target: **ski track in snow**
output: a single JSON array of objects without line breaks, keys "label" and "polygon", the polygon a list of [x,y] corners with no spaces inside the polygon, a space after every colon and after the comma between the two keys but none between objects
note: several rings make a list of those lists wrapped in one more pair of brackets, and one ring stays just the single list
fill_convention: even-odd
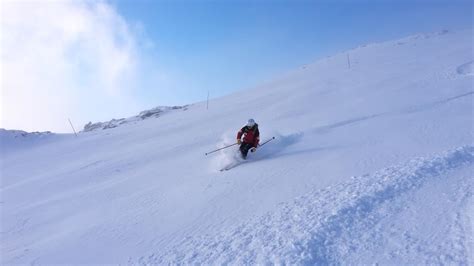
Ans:
[{"label": "ski track in snow", "polygon": [[[416,192],[430,185],[444,187],[444,183],[436,185],[439,180],[455,185],[455,198],[448,201],[458,202],[452,206],[469,206],[472,199],[472,172],[474,160],[474,146],[464,146],[434,157],[414,159],[404,164],[384,169],[374,174],[354,177],[349,181],[318,191],[314,191],[296,199],[295,202],[282,204],[277,212],[267,214],[229,230],[218,232],[214,235],[184,238],[180,243],[163,253],[159,252],[142,258],[131,264],[262,264],[319,265],[338,264],[345,261],[362,262],[359,258],[355,260],[346,260],[357,255],[357,248],[370,246],[369,250],[376,250],[378,245],[388,241],[392,236],[383,235],[385,231],[377,228],[391,221],[408,208],[409,202],[416,199]],[[466,217],[467,208],[449,212],[454,215],[445,218],[451,222],[447,230],[451,239],[440,239],[440,244],[426,243],[413,237],[408,229],[400,234],[406,246],[388,255],[386,263],[392,263],[398,259],[401,263],[455,264],[460,265],[468,264],[469,252],[472,252],[472,229],[462,225],[469,224],[472,217]],[[459,180],[455,180],[450,173],[467,168],[469,169]],[[419,261],[403,261],[404,256],[411,252],[417,253],[407,258],[419,258]],[[363,263],[375,262],[367,258]],[[435,201],[439,195],[434,195]],[[436,249],[429,252],[429,248]]]}]

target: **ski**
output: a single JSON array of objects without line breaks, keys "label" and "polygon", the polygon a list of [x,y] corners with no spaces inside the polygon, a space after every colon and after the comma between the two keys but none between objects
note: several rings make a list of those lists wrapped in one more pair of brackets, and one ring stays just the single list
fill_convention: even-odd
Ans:
[{"label": "ski", "polygon": [[233,163],[224,167],[221,169],[220,170],[221,172],[230,170],[231,169],[241,164],[246,163],[244,162],[235,162],[237,163]]},{"label": "ski", "polygon": [[226,167],[221,169],[220,168],[220,172],[228,171],[229,170],[233,168],[231,167]]}]

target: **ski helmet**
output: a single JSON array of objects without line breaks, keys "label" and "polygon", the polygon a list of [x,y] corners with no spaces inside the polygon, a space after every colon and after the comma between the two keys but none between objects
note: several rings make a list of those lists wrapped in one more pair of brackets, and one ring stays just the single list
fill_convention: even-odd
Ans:
[{"label": "ski helmet", "polygon": [[247,122],[247,126],[249,127],[253,127],[256,123],[255,123],[254,119],[249,119]]}]

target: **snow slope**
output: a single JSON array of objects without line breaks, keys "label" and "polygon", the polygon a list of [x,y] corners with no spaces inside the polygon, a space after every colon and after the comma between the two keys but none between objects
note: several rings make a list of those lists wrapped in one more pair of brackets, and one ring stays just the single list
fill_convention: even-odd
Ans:
[{"label": "snow slope", "polygon": [[[341,263],[422,264],[440,263],[473,264],[472,238],[473,132],[473,119],[472,30],[423,34],[383,43],[369,45],[329,57],[291,72],[255,88],[211,101],[207,111],[205,102],[193,104],[184,112],[171,112],[163,116],[120,125],[110,129],[63,136],[29,146],[15,144],[0,134],[2,146],[8,146],[1,154],[1,264],[106,263],[139,264],[171,263],[196,264],[241,264],[268,263],[309,264]],[[249,156],[248,162],[221,173],[220,168],[234,161],[235,148],[204,156],[205,152],[234,142],[236,132],[250,116],[258,122],[263,140],[275,136],[275,140]],[[351,68],[346,64],[349,53]]]}]

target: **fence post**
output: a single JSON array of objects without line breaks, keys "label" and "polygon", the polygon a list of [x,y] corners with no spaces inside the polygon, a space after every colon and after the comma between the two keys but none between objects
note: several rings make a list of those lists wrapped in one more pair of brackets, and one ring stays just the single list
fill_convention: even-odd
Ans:
[{"label": "fence post", "polygon": [[72,123],[68,117],[69,124],[70,122],[71,128],[72,128],[75,135],[77,138],[77,134],[72,124]]}]

